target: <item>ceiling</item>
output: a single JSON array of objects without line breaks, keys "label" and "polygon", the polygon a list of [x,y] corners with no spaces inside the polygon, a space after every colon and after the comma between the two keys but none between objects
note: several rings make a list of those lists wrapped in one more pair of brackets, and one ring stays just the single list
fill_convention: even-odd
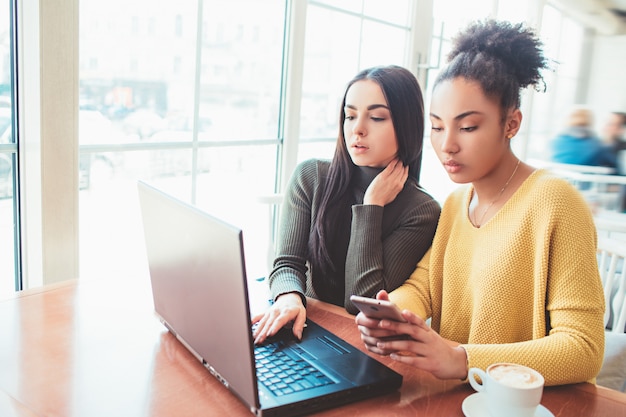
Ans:
[{"label": "ceiling", "polygon": [[610,36],[622,35],[626,34],[626,0],[553,0],[552,3],[565,13],[587,26],[596,30],[598,34]]}]

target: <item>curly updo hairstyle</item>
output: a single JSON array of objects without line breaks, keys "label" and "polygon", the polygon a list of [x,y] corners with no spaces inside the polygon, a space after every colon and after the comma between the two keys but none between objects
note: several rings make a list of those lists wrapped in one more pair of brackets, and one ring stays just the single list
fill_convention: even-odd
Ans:
[{"label": "curly updo hairstyle", "polygon": [[460,77],[480,84],[486,96],[499,100],[503,117],[508,109],[520,107],[520,94],[522,89],[532,85],[537,90],[545,89],[545,83],[540,71],[549,67],[543,53],[542,44],[533,30],[521,23],[515,24],[505,21],[489,19],[472,23],[454,38],[452,48],[447,57],[448,65],[438,76],[435,82],[435,86],[444,81]]}]

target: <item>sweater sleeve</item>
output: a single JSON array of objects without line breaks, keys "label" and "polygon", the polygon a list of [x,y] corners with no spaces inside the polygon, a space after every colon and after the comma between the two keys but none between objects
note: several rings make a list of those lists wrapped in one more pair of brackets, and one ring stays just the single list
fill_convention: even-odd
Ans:
[{"label": "sweater sleeve", "polygon": [[426,252],[426,253],[408,279],[398,288],[389,294],[390,301],[396,304],[401,310],[408,309],[424,319],[431,317],[432,311],[429,282],[429,268],[431,249]]},{"label": "sweater sleeve", "polygon": [[308,247],[308,242],[310,231],[313,200],[313,191],[316,187],[316,179],[318,178],[317,165],[312,159],[304,162],[297,167],[287,188],[283,202],[276,253],[272,271],[268,279],[272,299],[276,299],[279,295],[291,292],[298,292],[305,302]]},{"label": "sweater sleeve", "polygon": [[405,212],[399,219],[398,224],[387,236],[383,236],[382,228],[384,207],[358,204],[352,207],[352,216],[351,233],[346,260],[345,279],[345,297],[344,304],[347,311],[354,314],[358,311],[349,300],[350,295],[355,294],[372,298],[381,288],[391,292],[403,284],[415,269],[418,262],[424,255],[431,245],[440,211],[440,205],[429,197]]}]

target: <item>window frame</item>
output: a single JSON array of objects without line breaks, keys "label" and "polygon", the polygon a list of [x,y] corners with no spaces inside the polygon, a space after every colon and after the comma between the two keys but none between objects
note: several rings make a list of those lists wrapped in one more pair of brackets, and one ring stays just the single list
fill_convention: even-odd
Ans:
[{"label": "window frame", "polygon": [[19,203],[22,262],[22,283],[24,289],[78,278],[78,61],[78,0],[23,0],[17,2],[17,104],[18,124]]},{"label": "window frame", "polygon": [[[112,146],[105,148],[78,144],[78,72],[79,0],[12,0],[16,6],[17,68],[16,99],[17,128],[19,140],[16,146],[19,182],[16,182],[16,205],[20,218],[22,287],[27,288],[79,277],[79,238],[78,229],[79,207],[79,154],[86,152],[117,150]],[[297,164],[300,126],[305,36],[308,1],[288,1],[285,26],[286,42],[283,54],[280,129],[277,142],[276,193],[282,193]],[[410,38],[405,64],[417,77],[423,89],[428,88],[428,77],[433,31],[433,0],[411,1]],[[527,16],[530,23],[540,22],[542,1],[534,0],[535,8],[528,7],[533,16]],[[525,133],[518,146],[527,146],[528,137]],[[532,108],[532,98],[527,98],[525,108]],[[121,145],[125,150],[136,145]],[[250,144],[258,145],[260,141],[250,141]],[[190,145],[197,151],[198,143]],[[330,141],[337,138],[319,138]],[[524,110],[529,117],[530,111]]]}]

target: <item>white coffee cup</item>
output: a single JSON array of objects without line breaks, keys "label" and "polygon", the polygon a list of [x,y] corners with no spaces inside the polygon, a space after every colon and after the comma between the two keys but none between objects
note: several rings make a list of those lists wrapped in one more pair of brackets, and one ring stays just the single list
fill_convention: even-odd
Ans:
[{"label": "white coffee cup", "polygon": [[[478,368],[469,368],[468,378],[472,387],[483,396],[490,416],[495,417],[533,417],[542,397],[544,382],[543,376],[538,372],[528,367],[510,363],[496,363],[491,365],[484,371]],[[477,381],[476,376],[480,377],[481,383]]]}]

